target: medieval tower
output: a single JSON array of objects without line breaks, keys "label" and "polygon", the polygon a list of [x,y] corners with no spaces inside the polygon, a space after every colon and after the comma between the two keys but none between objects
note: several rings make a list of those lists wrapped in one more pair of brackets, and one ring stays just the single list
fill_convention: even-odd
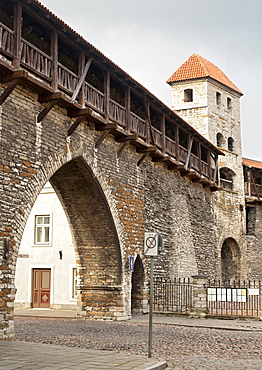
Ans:
[{"label": "medieval tower", "polygon": [[243,94],[223,72],[215,65],[197,54],[193,54],[180,68],[174,72],[167,82],[171,86],[172,102],[172,109],[204,136],[223,151],[224,155],[220,157],[219,166],[219,174],[221,191],[213,195],[213,205],[216,222],[214,226],[216,237],[216,277],[225,280],[235,279],[245,277],[246,263],[245,212],[244,214],[245,203],[241,140],[240,113],[240,98]]}]

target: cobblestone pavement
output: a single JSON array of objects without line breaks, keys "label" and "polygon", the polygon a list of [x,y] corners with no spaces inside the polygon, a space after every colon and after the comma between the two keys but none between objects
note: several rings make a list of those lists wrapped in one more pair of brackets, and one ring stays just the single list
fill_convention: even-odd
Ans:
[{"label": "cobblestone pavement", "polygon": [[[262,369],[262,332],[253,330],[246,331],[182,326],[159,324],[153,324],[153,356],[166,359],[170,369],[186,370],[205,369],[217,369],[221,370],[228,369]],[[15,322],[16,339],[22,341],[30,341],[34,342],[92,349],[113,350],[130,354],[147,355],[148,323],[130,321],[126,322],[118,322],[96,321],[62,318],[46,318],[16,317]]]}]

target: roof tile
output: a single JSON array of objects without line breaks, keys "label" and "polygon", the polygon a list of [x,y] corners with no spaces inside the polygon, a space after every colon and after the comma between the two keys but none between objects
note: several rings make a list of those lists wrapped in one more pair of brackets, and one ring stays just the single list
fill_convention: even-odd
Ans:
[{"label": "roof tile", "polygon": [[177,82],[181,81],[198,79],[199,78],[209,77],[217,81],[239,93],[243,96],[243,94],[231,80],[216,66],[212,63],[206,59],[202,57],[197,54],[192,54],[184,64],[177,69],[167,81],[167,83]]},{"label": "roof tile", "polygon": [[262,169],[262,162],[257,161],[245,158],[242,158],[242,162],[244,166],[245,165],[249,167],[260,169]]}]

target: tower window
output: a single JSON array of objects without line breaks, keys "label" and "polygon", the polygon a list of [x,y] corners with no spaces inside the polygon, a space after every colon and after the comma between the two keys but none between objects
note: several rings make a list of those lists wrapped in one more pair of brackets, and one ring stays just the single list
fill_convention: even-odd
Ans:
[{"label": "tower window", "polygon": [[232,99],[228,97],[227,100],[227,109],[232,109]]},{"label": "tower window", "polygon": [[229,151],[233,151],[234,145],[233,146],[234,142],[234,139],[231,137],[229,137],[228,140],[228,149]]},{"label": "tower window", "polygon": [[184,102],[192,102],[193,100],[193,89],[185,89],[184,92]]},{"label": "tower window", "polygon": [[222,147],[223,145],[223,135],[220,133],[218,133],[217,136],[217,145],[218,147]]},{"label": "tower window", "polygon": [[221,105],[221,93],[217,92],[216,93],[216,103],[218,106]]}]

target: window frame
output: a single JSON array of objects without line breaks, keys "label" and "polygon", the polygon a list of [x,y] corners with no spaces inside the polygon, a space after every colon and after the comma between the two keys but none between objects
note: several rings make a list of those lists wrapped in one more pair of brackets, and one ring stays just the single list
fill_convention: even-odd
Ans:
[{"label": "window frame", "polygon": [[188,89],[184,89],[184,102],[193,102],[194,95],[193,93],[193,89],[191,88],[186,88]]},{"label": "window frame", "polygon": [[77,266],[74,264],[70,264],[69,269],[69,300],[72,301],[76,301],[77,299],[77,291],[78,279]]},{"label": "window frame", "polygon": [[[33,246],[44,246],[44,247],[48,246],[52,246],[52,214],[50,213],[45,213],[41,214],[35,214],[34,217],[34,227],[33,242]],[[37,241],[37,229],[41,227],[42,229],[42,230],[47,227],[49,228],[49,239],[46,243],[43,239],[44,237],[44,232],[42,232],[42,236],[41,241]],[[37,220],[38,217],[49,217],[49,223],[38,223]]]}]

